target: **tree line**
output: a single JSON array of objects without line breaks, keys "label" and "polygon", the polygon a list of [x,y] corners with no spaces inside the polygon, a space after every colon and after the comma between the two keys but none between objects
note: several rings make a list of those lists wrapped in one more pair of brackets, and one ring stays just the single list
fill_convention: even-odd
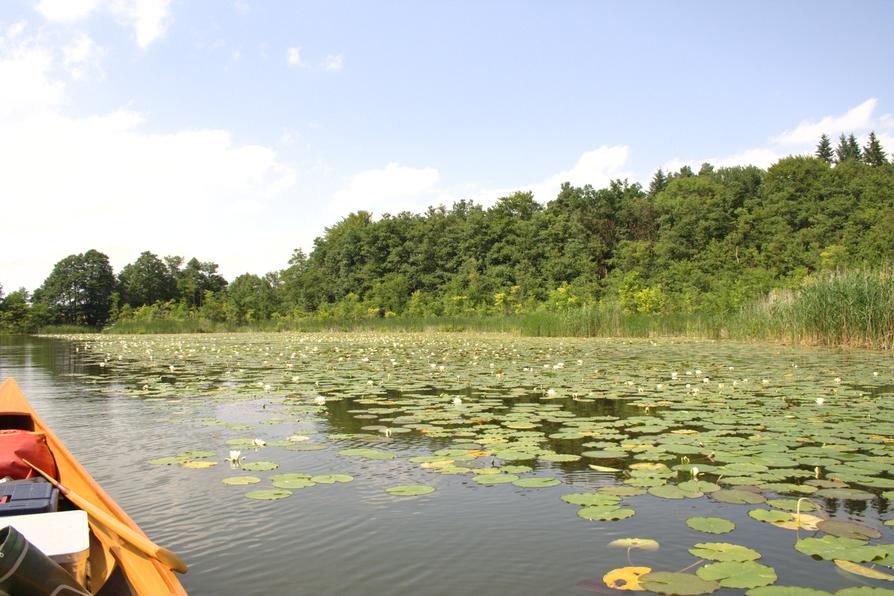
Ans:
[{"label": "tree line", "polygon": [[155,318],[198,318],[242,326],[273,319],[348,319],[403,316],[504,315],[541,310],[563,310],[586,304],[614,302],[630,313],[730,313],[778,288],[792,289],[817,272],[885,266],[894,258],[894,166],[874,133],[861,148],[853,134],[840,137],[835,148],[827,134],[821,137],[814,155],[784,157],[765,170],[751,166],[716,168],[705,162],[697,172],[686,166],[675,172],[657,171],[647,187],[617,179],[604,188],[564,184],[556,197],[543,205],[529,192],[515,192],[487,208],[465,200],[417,214],[406,212],[374,219],[368,211],[354,212],[323,231],[308,255],[296,249],[285,269],[264,275],[244,274],[227,283],[213,262],[143,253],[115,275],[107,256],[95,250],[63,258],[33,295],[22,288],[5,296],[0,286],[0,330],[29,331],[52,323],[102,327],[123,320]]}]

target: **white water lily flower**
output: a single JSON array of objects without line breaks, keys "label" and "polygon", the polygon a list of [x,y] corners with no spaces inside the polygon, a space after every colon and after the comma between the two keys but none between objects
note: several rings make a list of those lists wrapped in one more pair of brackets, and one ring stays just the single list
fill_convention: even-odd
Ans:
[{"label": "white water lily flower", "polygon": [[697,466],[693,466],[691,469],[691,472],[693,479],[697,479],[699,472],[699,470]]},{"label": "white water lily flower", "polygon": [[674,381],[675,380],[678,378],[678,373],[674,371],[675,372],[671,372],[671,377]]},{"label": "white water lily flower", "polygon": [[815,401],[818,406],[822,406],[824,403],[824,398],[817,398]]},{"label": "white water lily flower", "polygon": [[557,391],[554,389],[551,388],[547,390],[546,394],[551,397],[557,395]]},{"label": "white water lily flower", "polygon": [[459,397],[454,397],[452,401],[453,404],[456,405],[461,405],[463,402],[461,398]]},{"label": "white water lily flower", "polygon": [[318,405],[325,405],[327,399],[323,396],[319,395],[314,398],[314,402]]},{"label": "white water lily flower", "polygon": [[660,383],[656,384],[656,390],[660,390],[659,391],[663,389],[664,385]]},{"label": "white water lily flower", "polygon": [[234,465],[239,465],[242,459],[240,450],[229,450],[229,457],[225,460]]},{"label": "white water lily flower", "polygon": [[837,377],[834,379],[835,383],[840,384],[842,381],[843,380],[839,377]]},{"label": "white water lily flower", "polygon": [[263,440],[256,437],[253,441],[253,445],[257,446],[258,447],[262,447],[266,445],[266,441]]}]

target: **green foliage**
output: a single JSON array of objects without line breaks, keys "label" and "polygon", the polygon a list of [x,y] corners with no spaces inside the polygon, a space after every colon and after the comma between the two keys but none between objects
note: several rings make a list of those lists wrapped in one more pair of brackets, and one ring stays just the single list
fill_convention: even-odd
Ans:
[{"label": "green foliage", "polygon": [[100,327],[108,320],[111,303],[111,296],[115,286],[115,278],[107,256],[95,250],[90,250],[83,254],[71,255],[58,262],[51,273],[34,295],[35,302],[42,305],[47,309],[51,322],[56,323]]},{"label": "green foliage", "polygon": [[[685,334],[718,337],[795,337],[811,341],[842,341],[879,345],[889,341],[885,327],[890,306],[874,293],[887,274],[878,272],[894,259],[894,171],[874,133],[861,151],[853,134],[841,137],[834,154],[826,134],[820,139],[815,156],[787,156],[765,170],[754,167],[717,168],[703,163],[697,174],[686,165],[677,172],[656,171],[647,193],[639,185],[616,179],[601,189],[563,184],[556,198],[544,204],[529,192],[510,193],[488,208],[466,201],[430,208],[424,213],[385,214],[379,219],[364,211],[353,213],[324,230],[309,254],[296,249],[283,270],[261,276],[244,274],[228,285],[214,263],[145,253],[121,270],[116,284],[104,256],[94,251],[61,260],[31,301],[26,295],[0,297],[0,324],[4,330],[33,330],[48,323],[99,326],[110,322],[115,330],[386,328],[512,328],[528,334],[617,335]],[[833,274],[867,276],[868,282],[824,281]]]}]

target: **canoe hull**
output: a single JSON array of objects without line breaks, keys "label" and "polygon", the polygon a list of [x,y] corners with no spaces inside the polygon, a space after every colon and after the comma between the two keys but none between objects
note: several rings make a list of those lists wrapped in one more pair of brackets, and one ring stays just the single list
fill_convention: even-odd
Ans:
[{"label": "canoe hull", "polygon": [[[94,593],[100,590],[119,567],[135,594],[140,596],[179,595],[187,594],[175,574],[167,567],[158,561],[133,548],[110,529],[90,517],[91,539],[89,561],[90,576],[87,588]],[[32,430],[45,433],[49,447],[55,457],[60,483],[136,532],[145,536],[140,528],[89,474],[33,409],[13,379],[7,379],[0,387],[0,412],[28,417],[33,424]]]}]

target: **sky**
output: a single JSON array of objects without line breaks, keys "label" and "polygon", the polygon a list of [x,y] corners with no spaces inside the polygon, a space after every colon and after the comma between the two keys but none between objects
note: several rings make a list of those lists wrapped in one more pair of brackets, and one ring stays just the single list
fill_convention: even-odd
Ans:
[{"label": "sky", "polygon": [[295,248],[309,252],[327,227],[360,208],[381,215],[470,199],[487,206],[515,190],[531,190],[542,203],[553,199],[562,182],[599,187],[618,177],[646,185],[657,167],[752,164],[765,167],[785,155],[811,153],[820,134],[876,132],[889,152],[894,145],[894,2],[809,0],[729,2],[703,1],[419,1],[77,0],[6,0],[0,6],[0,278],[4,291],[38,288],[61,258],[94,248],[108,255],[116,273],[144,251],[214,261],[227,279],[283,269]]}]

